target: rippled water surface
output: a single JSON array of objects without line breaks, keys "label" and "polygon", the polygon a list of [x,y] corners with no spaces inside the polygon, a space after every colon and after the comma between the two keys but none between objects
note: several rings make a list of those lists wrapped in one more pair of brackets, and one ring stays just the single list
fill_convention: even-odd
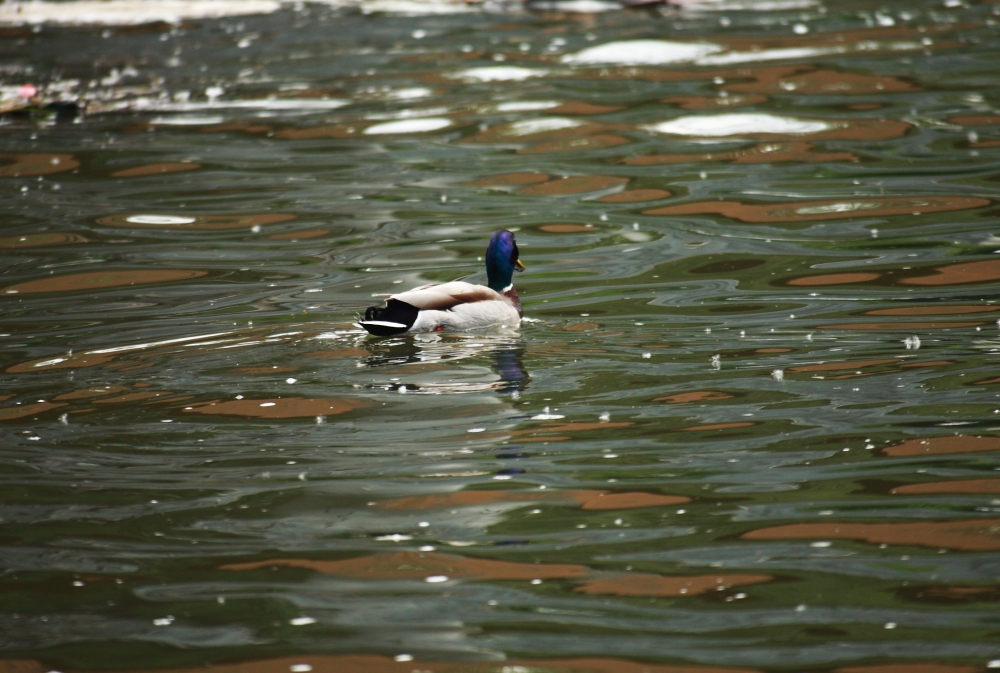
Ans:
[{"label": "rippled water surface", "polygon": [[[597,1],[567,5],[435,7],[382,0],[366,5],[247,3],[239,16],[110,17],[105,25],[59,25],[0,6],[0,92],[5,100],[0,136],[0,672],[136,669],[239,672],[652,673],[770,671],[970,673],[1000,667],[1000,338],[1000,209],[1000,84],[997,3],[770,2],[624,10]],[[482,257],[491,232],[515,230],[527,271],[515,278],[529,319],[517,330],[377,339],[352,323],[384,294],[439,280],[485,281]],[[69,22],[91,5],[73,1],[60,7]],[[19,87],[31,82],[41,93],[29,104]]]}]

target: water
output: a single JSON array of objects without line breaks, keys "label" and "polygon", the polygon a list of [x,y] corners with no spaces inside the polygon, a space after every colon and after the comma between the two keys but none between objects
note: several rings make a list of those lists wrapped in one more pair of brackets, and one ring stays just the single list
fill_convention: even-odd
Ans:
[{"label": "water", "polygon": [[[0,44],[5,105],[0,176],[2,223],[0,430],[2,434],[0,657],[2,671],[220,668],[235,671],[900,671],[978,672],[1000,657],[997,635],[1000,532],[997,213],[999,140],[996,5],[949,3],[781,3],[576,13],[551,5],[466,7],[425,16],[386,12],[402,5],[244,5],[266,13],[137,25],[7,25]],[[381,295],[436,280],[485,280],[481,258],[492,231],[513,228],[528,270],[515,279],[529,319],[518,331],[369,339],[351,322]],[[42,89],[42,104],[83,94],[85,116],[25,108],[16,90],[28,82]],[[61,5],[60,17],[92,10],[82,2]]]}]

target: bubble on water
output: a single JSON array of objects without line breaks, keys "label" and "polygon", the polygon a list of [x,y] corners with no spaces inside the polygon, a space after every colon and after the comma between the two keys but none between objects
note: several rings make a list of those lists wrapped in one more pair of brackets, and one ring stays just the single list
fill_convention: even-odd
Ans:
[{"label": "bubble on water", "polygon": [[782,381],[784,378],[784,371],[781,369],[776,369],[771,372],[771,376],[777,381]]},{"label": "bubble on water", "polygon": [[610,413],[606,411],[601,413],[598,418],[600,422],[609,422],[610,420]]},{"label": "bubble on water", "polygon": [[652,354],[649,352],[643,352],[641,356],[644,359],[650,359]]},{"label": "bubble on water", "polygon": [[921,346],[921,342],[918,336],[912,336],[904,339],[903,342],[907,350],[918,350]]},{"label": "bubble on water", "polygon": [[317,415],[315,419],[317,425],[321,425],[325,423],[327,421],[326,420],[325,416],[321,415]]},{"label": "bubble on water", "polygon": [[721,356],[717,354],[710,357],[710,365],[713,369],[717,370],[721,369]]}]

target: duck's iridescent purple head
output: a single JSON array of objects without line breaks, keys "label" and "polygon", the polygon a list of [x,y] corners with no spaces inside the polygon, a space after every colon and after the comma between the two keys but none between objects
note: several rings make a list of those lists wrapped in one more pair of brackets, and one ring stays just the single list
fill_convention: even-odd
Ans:
[{"label": "duck's iridescent purple head", "polygon": [[525,267],[519,260],[519,253],[513,233],[507,230],[499,230],[493,234],[487,249],[485,258],[488,278],[488,287],[500,293],[511,285],[514,270],[522,271]]}]

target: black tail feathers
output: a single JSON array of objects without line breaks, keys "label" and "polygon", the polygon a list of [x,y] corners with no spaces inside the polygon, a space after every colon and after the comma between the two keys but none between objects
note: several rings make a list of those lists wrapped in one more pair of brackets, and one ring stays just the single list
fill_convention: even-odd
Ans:
[{"label": "black tail feathers", "polygon": [[360,325],[372,335],[381,336],[388,336],[405,333],[414,325],[420,310],[408,303],[393,299],[389,299],[385,308],[371,307],[366,308],[364,320],[359,321]]}]

